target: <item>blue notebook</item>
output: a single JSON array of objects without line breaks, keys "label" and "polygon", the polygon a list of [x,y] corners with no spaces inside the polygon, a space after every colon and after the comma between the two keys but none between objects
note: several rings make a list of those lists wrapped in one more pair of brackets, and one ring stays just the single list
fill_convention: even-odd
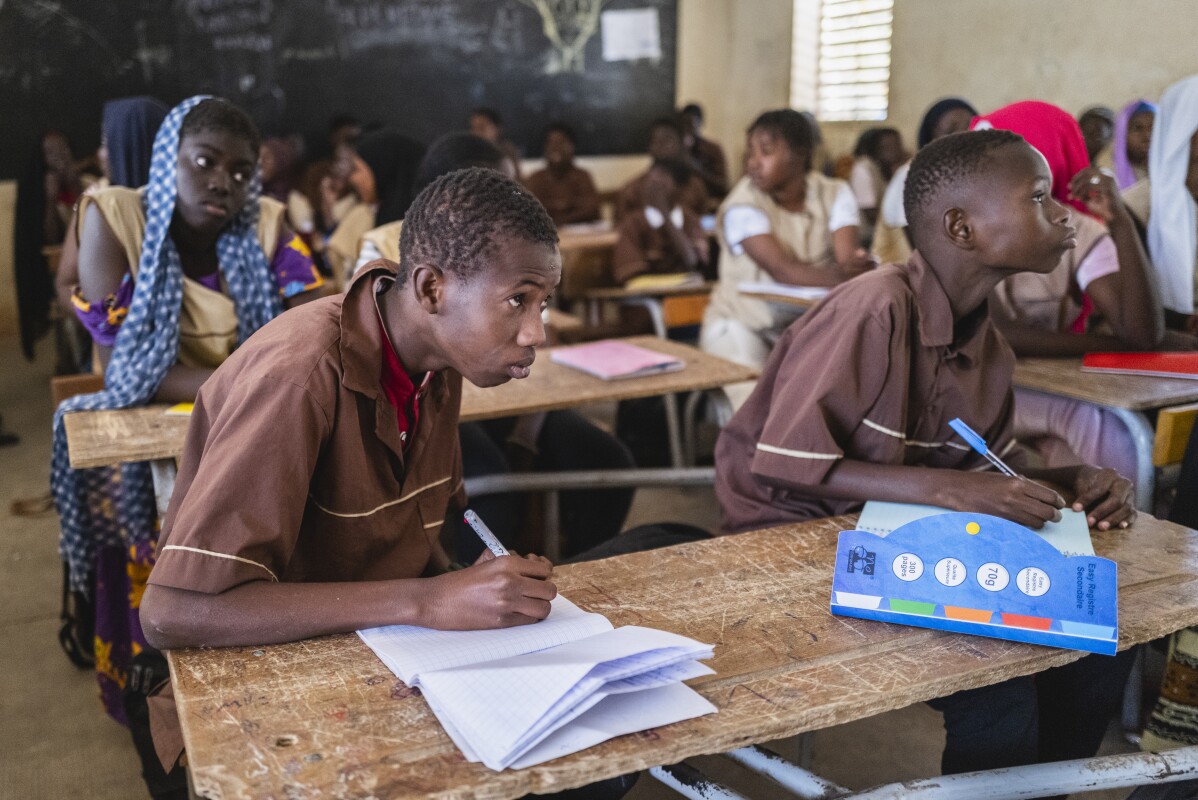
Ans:
[{"label": "blue notebook", "polygon": [[1093,555],[1066,556],[1031,530],[1010,521],[983,514],[947,513],[911,521],[884,537],[862,530],[842,531],[839,537],[831,603],[833,614],[1113,655],[1117,644],[1117,567],[1113,561]]}]

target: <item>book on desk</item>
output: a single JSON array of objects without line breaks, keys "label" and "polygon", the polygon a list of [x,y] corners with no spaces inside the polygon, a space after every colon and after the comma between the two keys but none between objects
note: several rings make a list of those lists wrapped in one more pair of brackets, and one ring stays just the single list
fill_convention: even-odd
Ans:
[{"label": "book on desk", "polygon": [[1121,353],[1091,353],[1084,355],[1082,362],[1082,371],[1086,372],[1135,375],[1174,378],[1198,379],[1198,352],[1123,352]]},{"label": "book on desk", "polygon": [[599,341],[576,346],[555,348],[550,356],[552,361],[587,373],[604,380],[613,380],[647,376],[684,369],[685,362],[674,356],[634,345],[627,342],[612,339]]},{"label": "book on desk", "polygon": [[559,594],[547,619],[529,625],[483,631],[440,631],[408,626],[392,626],[359,631],[359,636],[405,684],[419,688],[448,735],[469,761],[480,761],[493,770],[527,767],[590,747],[611,738],[716,712],[716,708],[681,681],[714,673],[698,660],[713,657],[713,647],[673,633],[635,626],[614,627],[603,615],[585,612]]}]

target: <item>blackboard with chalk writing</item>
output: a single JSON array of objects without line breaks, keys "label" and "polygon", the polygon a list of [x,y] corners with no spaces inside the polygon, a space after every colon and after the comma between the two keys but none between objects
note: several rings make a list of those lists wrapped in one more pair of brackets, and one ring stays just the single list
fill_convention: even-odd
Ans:
[{"label": "blackboard with chalk writing", "polygon": [[470,107],[493,106],[505,117],[506,135],[531,156],[539,152],[542,126],[558,118],[570,122],[578,132],[580,154],[643,152],[650,120],[673,109],[678,0],[241,0],[0,0],[0,94],[5,122],[0,128],[0,177],[13,177],[39,132],[52,127],[67,132],[78,154],[97,146],[102,102],[124,95],[151,94],[170,104],[198,91],[219,94],[245,107],[266,134],[297,132],[321,135],[331,114],[342,112],[392,127],[425,142],[464,125]]}]

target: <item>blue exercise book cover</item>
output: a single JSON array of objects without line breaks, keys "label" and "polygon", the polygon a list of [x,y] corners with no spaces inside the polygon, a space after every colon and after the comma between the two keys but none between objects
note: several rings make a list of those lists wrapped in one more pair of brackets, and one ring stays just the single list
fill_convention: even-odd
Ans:
[{"label": "blue exercise book cover", "polygon": [[1117,645],[1117,565],[1113,561],[1093,555],[1066,556],[1024,526],[993,516],[968,513],[946,513],[906,523],[885,537],[861,530],[842,531],[839,536],[831,602],[833,614],[1113,655]]}]

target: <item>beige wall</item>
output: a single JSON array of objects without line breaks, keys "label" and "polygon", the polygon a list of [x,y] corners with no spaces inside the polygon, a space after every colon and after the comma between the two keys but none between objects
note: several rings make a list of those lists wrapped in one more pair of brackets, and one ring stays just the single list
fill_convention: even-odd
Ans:
[{"label": "beige wall", "polygon": [[17,192],[17,185],[15,181],[0,181],[0,336],[16,335],[18,328],[18,316],[15,291],[14,264],[14,229]]},{"label": "beige wall", "polygon": [[1140,95],[1155,101],[1166,86],[1198,70],[1193,43],[1198,32],[1198,3],[1187,0],[959,0],[895,0],[889,125],[897,126],[912,145],[919,121],[927,106],[945,95],[961,95],[985,113],[1013,101],[1036,98],[1052,102],[1075,114],[1088,105],[1103,104],[1115,109]]}]

